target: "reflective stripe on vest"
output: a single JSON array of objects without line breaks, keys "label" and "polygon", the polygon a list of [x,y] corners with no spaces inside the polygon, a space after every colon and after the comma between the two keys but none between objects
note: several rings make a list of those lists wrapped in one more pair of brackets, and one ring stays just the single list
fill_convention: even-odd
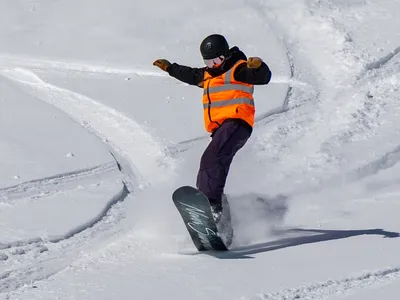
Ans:
[{"label": "reflective stripe on vest", "polygon": [[[253,94],[254,90],[254,87],[250,87],[239,84],[235,84],[225,83],[225,84],[221,86],[207,88],[210,94],[224,91],[233,90],[237,90]],[[207,90],[204,90],[203,95],[205,95],[207,94]]]},{"label": "reflective stripe on vest", "polygon": [[203,108],[206,109],[210,106],[211,108],[215,108],[233,105],[238,104],[247,104],[253,106],[254,106],[254,100],[247,98],[233,98],[235,99],[230,99],[215,101],[211,102],[211,104],[207,103],[203,103]]}]

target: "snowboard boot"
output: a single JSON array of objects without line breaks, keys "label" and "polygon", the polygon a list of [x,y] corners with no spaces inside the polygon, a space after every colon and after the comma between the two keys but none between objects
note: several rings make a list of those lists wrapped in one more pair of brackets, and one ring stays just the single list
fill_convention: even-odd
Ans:
[{"label": "snowboard boot", "polygon": [[221,237],[225,243],[226,247],[228,247],[232,244],[234,233],[232,225],[231,218],[230,206],[228,202],[227,196],[223,193],[222,200],[222,214],[220,220],[221,221],[217,224],[217,228],[220,233],[221,231]]},{"label": "snowboard boot", "polygon": [[230,208],[227,197],[224,193],[220,201],[210,200],[211,210],[219,233],[226,246],[228,247],[231,245],[233,237],[233,230],[231,222],[231,217]]},{"label": "snowboard boot", "polygon": [[213,199],[208,200],[210,201],[211,211],[215,222],[217,225],[220,221],[222,214],[222,202],[219,198],[219,200]]}]

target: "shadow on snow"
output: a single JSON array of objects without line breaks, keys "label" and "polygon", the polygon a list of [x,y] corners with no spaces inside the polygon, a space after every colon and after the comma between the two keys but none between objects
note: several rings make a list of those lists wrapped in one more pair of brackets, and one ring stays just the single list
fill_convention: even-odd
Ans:
[{"label": "shadow on snow", "polygon": [[[234,247],[228,252],[217,252],[213,251],[201,253],[214,256],[217,258],[222,259],[248,259],[255,258],[252,255],[259,253],[272,251],[291,247],[327,241],[343,239],[357,236],[368,235],[380,235],[384,238],[396,238],[400,236],[400,233],[387,231],[380,229],[352,230],[337,230],[303,229],[292,229],[281,232],[285,234],[303,234],[300,236],[292,237],[261,243],[245,246],[238,246]],[[311,236],[310,233],[316,233]]]}]

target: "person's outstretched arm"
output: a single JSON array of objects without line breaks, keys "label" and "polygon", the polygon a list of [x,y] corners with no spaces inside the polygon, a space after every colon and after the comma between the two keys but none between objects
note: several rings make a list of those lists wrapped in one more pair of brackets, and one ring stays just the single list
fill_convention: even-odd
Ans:
[{"label": "person's outstretched arm", "polygon": [[205,68],[194,68],[186,66],[180,65],[176,63],[171,64],[168,60],[162,59],[158,59],[152,64],[158,67],[164,71],[169,73],[169,75],[177,79],[190,85],[201,86],[204,78],[204,72]]},{"label": "person's outstretched arm", "polygon": [[266,63],[261,60],[263,59],[256,57],[249,57],[246,64],[245,62],[236,68],[234,76],[236,80],[246,83],[256,85],[261,85],[268,84],[271,79],[272,73]]}]

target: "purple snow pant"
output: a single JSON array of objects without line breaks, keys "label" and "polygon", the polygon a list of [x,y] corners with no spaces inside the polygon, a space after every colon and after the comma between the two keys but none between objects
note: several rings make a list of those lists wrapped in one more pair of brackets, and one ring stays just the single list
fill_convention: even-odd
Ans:
[{"label": "purple snow pant", "polygon": [[212,134],[212,139],[202,156],[200,164],[200,167],[197,178],[197,188],[206,195],[211,202],[215,201],[218,202],[221,200],[226,181],[230,166],[234,156],[246,143],[252,132],[252,127],[244,121],[240,119],[229,119],[224,121],[222,125]]}]

